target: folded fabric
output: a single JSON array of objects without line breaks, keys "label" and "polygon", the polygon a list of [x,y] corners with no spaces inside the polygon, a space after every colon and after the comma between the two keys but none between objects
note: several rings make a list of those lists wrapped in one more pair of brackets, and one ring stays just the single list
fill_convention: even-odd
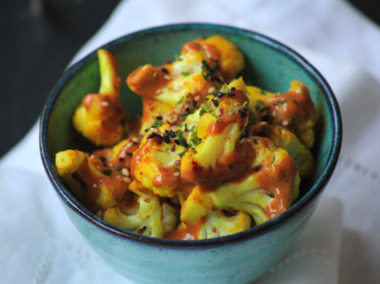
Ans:
[{"label": "folded fabric", "polygon": [[[317,209],[301,236],[287,256],[262,277],[257,283],[376,283],[380,277],[380,270],[376,269],[380,260],[380,196],[378,190],[380,179],[378,152],[380,113],[379,84],[374,78],[380,78],[380,58],[376,49],[380,44],[380,33],[378,28],[356,12],[345,2],[337,0],[305,1],[299,0],[280,1],[272,0],[218,0],[191,1],[165,0],[130,0],[121,2],[110,18],[99,31],[78,53],[73,62],[106,42],[124,34],[151,26],[179,22],[208,22],[233,25],[261,32],[276,38],[294,48],[315,65],[329,81],[340,103],[344,127],[342,155],[335,172],[325,191]],[[45,174],[39,156],[37,123],[26,137],[0,161],[0,222],[2,230],[0,237],[0,283],[126,283],[131,283],[114,272],[98,258],[69,221],[56,195]]]}]

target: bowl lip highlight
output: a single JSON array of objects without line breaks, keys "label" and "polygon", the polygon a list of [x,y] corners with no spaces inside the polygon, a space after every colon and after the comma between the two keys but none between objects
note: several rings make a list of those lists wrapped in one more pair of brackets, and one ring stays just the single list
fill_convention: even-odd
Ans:
[{"label": "bowl lip highlight", "polygon": [[287,56],[301,67],[319,86],[323,92],[329,112],[332,117],[331,123],[333,130],[332,146],[328,154],[329,156],[320,176],[316,180],[306,194],[300,198],[287,210],[275,218],[260,225],[238,233],[218,238],[199,240],[173,240],[143,236],[117,227],[102,220],[79,203],[54,173],[53,166],[49,160],[47,134],[50,117],[56,101],[65,85],[79,70],[96,56],[96,49],[65,70],[51,91],[46,101],[40,118],[39,139],[39,144],[41,156],[45,170],[53,186],[60,198],[69,209],[103,231],[124,239],[147,245],[176,249],[195,248],[204,249],[237,243],[258,237],[287,223],[312,202],[321,193],[332,174],[338,161],[342,140],[342,122],[339,106],[332,90],[327,82],[317,69],[297,52],[276,40],[257,32],[232,26],[204,23],[182,23],[154,27],[130,33],[109,42],[97,48],[103,48],[108,49],[128,41],[149,36],[157,36],[168,33],[185,31],[214,32],[223,35],[233,35],[243,37],[263,44]]}]

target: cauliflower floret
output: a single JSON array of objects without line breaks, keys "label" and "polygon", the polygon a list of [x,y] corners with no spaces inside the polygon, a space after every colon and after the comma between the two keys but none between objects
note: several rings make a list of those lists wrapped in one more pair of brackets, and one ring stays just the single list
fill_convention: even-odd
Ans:
[{"label": "cauliflower floret", "polygon": [[257,120],[262,121],[267,121],[269,124],[289,130],[294,133],[307,148],[311,148],[315,142],[314,128],[316,117],[313,103],[310,96],[309,89],[303,83],[296,81],[291,81],[291,87],[288,92],[281,94],[270,93],[249,85],[247,88],[250,101],[250,110],[254,113]]},{"label": "cauliflower floret", "polygon": [[229,211],[223,212],[222,210],[218,210],[209,213],[193,224],[189,225],[182,223],[178,226],[177,230],[171,232],[165,236],[166,238],[173,239],[191,240],[206,239],[215,238],[237,233],[249,229],[251,226],[251,217],[246,213],[242,211],[233,212]]},{"label": "cauliflower floret", "polygon": [[[244,87],[240,88],[241,84],[241,78],[232,82],[228,85],[224,85],[214,98],[213,97],[203,104],[200,111],[196,113],[200,118],[197,127],[197,138],[201,140],[194,150],[187,152],[182,159],[181,164],[181,170],[184,178],[189,181],[207,187],[214,187],[226,180],[235,177],[244,171],[250,164],[253,157],[251,152],[247,150],[251,147],[241,140],[241,136],[248,122],[248,110],[245,106],[248,102]],[[195,137],[194,133],[191,137]]]},{"label": "cauliflower floret", "polygon": [[[242,54],[234,44],[224,38],[220,36],[212,36],[205,39],[199,39],[198,42],[203,46],[206,51],[212,49],[216,48],[219,52],[219,57],[215,56],[209,56],[215,60],[218,60],[220,65],[222,74],[226,81],[228,82],[237,76],[237,75],[244,67],[244,58]],[[214,52],[214,54],[218,52]]]},{"label": "cauliflower floret", "polygon": [[147,97],[143,97],[142,102],[143,100],[143,114],[141,120],[141,126],[139,132],[140,135],[144,135],[147,129],[153,126],[156,127],[155,123],[160,123],[164,119],[168,121],[173,121],[177,119],[177,113],[175,112],[173,107],[167,104],[152,98]]},{"label": "cauliflower floret", "polygon": [[200,44],[194,42],[190,42],[185,45],[181,55],[177,60],[172,63],[158,67],[154,67],[149,64],[139,67],[128,76],[127,80],[127,84],[132,91],[144,97],[153,98],[174,108],[184,101],[187,95],[191,94],[192,98],[199,97],[198,100],[203,98],[204,94],[210,89],[214,88],[218,88],[223,80],[218,63],[210,60]]},{"label": "cauliflower floret", "polygon": [[174,140],[175,133],[170,128],[169,124],[164,124],[158,129],[154,128],[147,132],[140,146],[133,156],[131,167],[131,172],[134,178],[142,184],[146,188],[152,191],[156,194],[163,197],[173,197],[181,185],[180,162],[181,159],[180,154],[187,150],[182,146],[175,143]]},{"label": "cauliflower floret", "polygon": [[119,100],[120,78],[118,75],[116,61],[112,54],[100,48],[97,52],[100,66],[100,76],[101,81],[99,93],[95,94],[89,94],[84,97],[81,104],[77,108],[73,118],[73,125],[76,130],[91,142],[98,146],[111,146],[119,142],[123,137],[125,133],[125,127],[126,115],[122,108]]},{"label": "cauliflower floret", "polygon": [[161,238],[167,233],[175,229],[179,221],[178,211],[171,206],[165,203],[161,205],[158,197],[153,195],[148,195],[140,193],[138,197],[137,194],[132,201],[126,202],[119,202],[114,208],[106,209],[102,215],[104,220],[114,225],[127,230],[147,236]]},{"label": "cauliflower floret", "polygon": [[108,208],[115,206],[123,197],[128,188],[128,183],[131,181],[123,179],[122,175],[119,171],[111,169],[104,164],[106,159],[102,156],[91,156],[78,150],[68,150],[57,153],[55,162],[58,173],[66,184],[71,188],[73,192],[79,200],[83,200],[91,209]]},{"label": "cauliflower floret", "polygon": [[254,125],[250,127],[250,135],[255,136],[267,137],[274,143],[276,147],[284,149],[289,153],[293,160],[299,172],[301,179],[305,179],[309,177],[313,172],[314,167],[313,164],[313,157],[311,151],[304,146],[299,140],[296,135],[288,130],[275,127],[271,126],[265,122],[261,122]]},{"label": "cauliflower floret", "polygon": [[181,213],[181,221],[188,225],[197,221],[203,216],[209,214],[209,212],[221,209],[230,208],[243,211],[251,215],[257,225],[275,217],[285,211],[298,196],[298,188],[300,180],[297,170],[290,156],[285,150],[275,147],[271,141],[265,138],[255,137],[247,139],[251,144],[252,150],[256,155],[247,174],[236,180],[225,182],[212,190],[198,186],[194,188],[182,206]]}]

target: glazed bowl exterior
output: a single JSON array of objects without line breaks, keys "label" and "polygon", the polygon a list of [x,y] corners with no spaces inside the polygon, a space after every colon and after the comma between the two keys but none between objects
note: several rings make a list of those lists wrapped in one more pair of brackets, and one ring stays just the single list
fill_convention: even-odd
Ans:
[{"label": "glazed bowl exterior", "polygon": [[[283,92],[287,91],[292,80],[298,80],[308,85],[312,98],[321,117],[317,141],[313,149],[315,160],[315,173],[309,180],[301,184],[300,196],[290,209],[279,216],[263,224],[240,233],[215,239],[188,241],[157,239],[143,236],[120,229],[100,219],[79,203],[61,181],[53,164],[56,152],[68,149],[80,149],[88,152],[95,149],[76,133],[71,124],[71,119],[77,106],[86,94],[96,92],[99,85],[99,67],[95,50],[90,54],[65,71],[48,98],[44,108],[40,123],[40,146],[42,159],[47,173],[69,217],[91,246],[109,265],[135,283],[219,283],[251,283],[267,270],[283,256],[294,242],[316,207],[321,193],[334,170],[339,155],[342,133],[341,119],[338,105],[330,88],[324,79],[314,67],[294,51],[280,43],[263,35],[251,31],[225,26],[193,23],[163,26],[141,31],[121,37],[101,47],[112,52],[118,63],[120,75],[123,80],[138,66],[149,63],[156,66],[165,64],[165,59],[173,59],[175,54],[179,54],[183,43],[203,36],[220,35],[235,43],[245,56],[246,67],[243,73],[244,78],[248,78],[248,82],[270,91]],[[124,82],[121,89],[121,101],[133,118],[140,113],[142,107],[141,98],[130,91]]]}]

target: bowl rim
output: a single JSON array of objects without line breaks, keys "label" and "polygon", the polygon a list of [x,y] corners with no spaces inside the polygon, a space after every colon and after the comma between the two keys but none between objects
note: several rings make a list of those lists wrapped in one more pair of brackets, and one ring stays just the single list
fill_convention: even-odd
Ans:
[{"label": "bowl rim", "polygon": [[149,245],[170,248],[198,248],[203,249],[235,243],[260,236],[288,222],[300,211],[310,205],[313,200],[321,193],[332,174],[338,161],[342,140],[342,121],[339,106],[332,90],[327,82],[317,69],[303,57],[292,49],[276,40],[257,32],[232,26],[206,23],[182,23],[158,26],[130,33],[120,37],[98,47],[108,49],[121,43],[138,38],[172,32],[192,30],[221,32],[222,33],[243,36],[277,50],[289,57],[299,65],[312,77],[322,90],[325,97],[327,106],[332,118],[333,137],[328,159],[320,175],[305,195],[300,198],[287,210],[275,218],[255,227],[238,233],[217,238],[198,240],[173,240],[144,236],[122,229],[102,220],[79,203],[54,173],[53,166],[49,161],[47,137],[47,131],[52,109],[65,83],[79,70],[96,56],[96,49],[65,70],[51,91],[44,105],[39,124],[39,144],[41,157],[46,172],[57,193],[65,204],[78,215],[102,230],[118,237]]}]

